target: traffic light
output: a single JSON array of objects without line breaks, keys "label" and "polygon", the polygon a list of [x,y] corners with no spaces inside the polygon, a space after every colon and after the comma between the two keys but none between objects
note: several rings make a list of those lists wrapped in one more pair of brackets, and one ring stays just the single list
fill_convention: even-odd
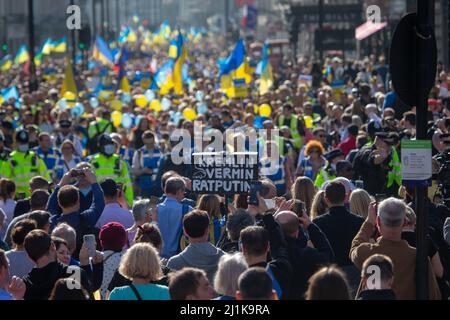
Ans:
[{"label": "traffic light", "polygon": [[87,50],[90,48],[91,42],[91,33],[90,26],[88,25],[82,25],[82,28],[79,30],[78,35],[78,39],[79,49],[83,51],[83,50]]}]

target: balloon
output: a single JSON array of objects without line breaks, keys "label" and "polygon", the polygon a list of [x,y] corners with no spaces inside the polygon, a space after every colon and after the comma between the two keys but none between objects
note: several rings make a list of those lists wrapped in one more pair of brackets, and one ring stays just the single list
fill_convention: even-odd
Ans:
[{"label": "balloon", "polygon": [[311,128],[313,125],[313,120],[311,116],[304,116],[305,124],[307,128]]},{"label": "balloon", "polygon": [[196,100],[200,102],[203,101],[204,96],[204,92],[199,90],[199,91],[196,92]]},{"label": "balloon", "polygon": [[122,109],[123,104],[122,101],[118,100],[113,100],[110,104],[111,109],[112,109],[116,111],[121,111]]},{"label": "balloon", "polygon": [[270,116],[272,112],[271,108],[268,104],[264,104],[259,107],[259,115],[263,117],[270,117]]},{"label": "balloon", "polygon": [[197,115],[195,111],[191,108],[186,108],[183,112],[183,117],[187,120],[188,120],[192,121],[196,119]]},{"label": "balloon", "polygon": [[131,102],[132,100],[131,95],[129,93],[123,92],[125,93],[122,93],[121,101],[125,104],[127,104]]},{"label": "balloon", "polygon": [[96,97],[92,97],[91,99],[90,97],[90,104],[92,107],[93,108],[97,108],[99,106],[99,102],[97,98]]},{"label": "balloon", "polygon": [[122,121],[122,113],[119,111],[115,111],[113,112],[112,112],[111,116],[114,127],[118,128],[121,125]]},{"label": "balloon", "polygon": [[134,98],[136,102],[136,105],[140,107],[144,107],[148,104],[147,100],[145,96],[140,94],[141,95],[135,95]]},{"label": "balloon", "polygon": [[153,91],[149,89],[149,91],[148,89],[145,93],[145,98],[148,100],[146,101],[151,101],[155,99],[155,95]]},{"label": "balloon", "polygon": [[256,105],[254,105],[254,114],[258,114],[259,111],[259,107]]},{"label": "balloon", "polygon": [[171,105],[171,101],[168,98],[164,97],[161,101],[162,110],[166,111],[170,109]]},{"label": "balloon", "polygon": [[65,110],[67,107],[67,103],[66,99],[62,99],[58,101],[58,105],[60,109]]},{"label": "balloon", "polygon": [[206,103],[202,102],[199,102],[197,105],[197,112],[200,114],[205,114],[207,111],[207,107]]},{"label": "balloon", "polygon": [[126,113],[122,115],[122,126],[127,129],[130,129],[133,125],[133,116],[131,114],[127,113]]},{"label": "balloon", "polygon": [[0,104],[3,104],[4,100],[3,96],[0,95]]},{"label": "balloon", "polygon": [[84,107],[81,103],[77,103],[73,108],[72,106],[71,112],[72,116],[76,117],[80,117],[84,112]]},{"label": "balloon", "polygon": [[161,104],[159,100],[152,100],[150,104],[150,109],[154,110],[155,112],[159,112],[163,109],[162,108]]}]

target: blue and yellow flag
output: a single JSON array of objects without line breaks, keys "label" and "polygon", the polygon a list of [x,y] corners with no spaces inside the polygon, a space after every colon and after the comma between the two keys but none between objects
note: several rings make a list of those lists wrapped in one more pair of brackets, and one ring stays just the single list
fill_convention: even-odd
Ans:
[{"label": "blue and yellow flag", "polygon": [[99,36],[98,37],[97,35],[95,44],[93,50],[93,59],[101,62],[105,65],[110,66],[114,66],[114,59],[112,54],[108,46],[103,39]]},{"label": "blue and yellow flag", "polygon": [[67,41],[66,37],[64,37],[60,39],[52,42],[51,47],[51,52],[54,53],[65,53],[67,50]]},{"label": "blue and yellow flag", "polygon": [[4,101],[8,101],[9,99],[14,98],[16,102],[19,100],[19,92],[16,86],[14,86],[1,90],[0,91],[0,103],[3,103]]},{"label": "blue and yellow flag", "polygon": [[174,60],[170,59],[170,60],[163,64],[156,73],[154,77],[154,80],[152,84],[152,88],[153,90],[156,86],[160,91],[162,95],[166,94],[174,87],[173,76]]},{"label": "blue and yellow flag", "polygon": [[50,55],[52,53],[53,43],[52,39],[50,38],[48,38],[44,44],[42,48],[42,54],[45,55]]},{"label": "blue and yellow flag", "polygon": [[118,82],[118,90],[122,90],[122,91],[127,93],[131,93],[131,91],[129,81],[126,74],[126,70],[125,65],[126,61],[128,61],[128,55],[127,51],[125,47],[122,47],[118,64],[119,69]]},{"label": "blue and yellow flag", "polygon": [[13,63],[12,57],[11,55],[7,55],[1,59],[0,62],[0,71],[4,72],[9,70],[11,67]]},{"label": "blue and yellow flag", "polygon": [[258,68],[258,72],[260,75],[260,82],[259,91],[260,95],[263,95],[269,91],[273,84],[273,76],[272,67],[269,60],[268,56],[269,52],[268,53],[269,48],[268,44],[265,44],[263,48],[263,57]]},{"label": "blue and yellow flag", "polygon": [[173,81],[175,94],[179,95],[183,95],[183,65],[186,60],[188,55],[188,51],[183,38],[181,31],[179,31],[177,41],[176,40],[177,48],[177,53],[176,57],[174,61],[173,74]]},{"label": "blue and yellow flag", "polygon": [[71,62],[69,57],[66,57],[66,63],[65,76],[62,84],[61,91],[61,96],[64,96],[65,93],[69,91],[74,93],[77,97],[78,96],[78,92],[73,73]]},{"label": "blue and yellow flag", "polygon": [[225,63],[221,67],[219,75],[221,86],[222,91],[229,97],[244,97],[248,95],[248,91],[246,86],[247,82],[248,75],[246,71],[248,68],[246,62],[244,41],[241,38],[237,43],[233,51],[230,55]]},{"label": "blue and yellow flag", "polygon": [[25,45],[22,45],[19,49],[17,53],[14,61],[16,65],[19,65],[29,61],[30,60],[30,56]]}]

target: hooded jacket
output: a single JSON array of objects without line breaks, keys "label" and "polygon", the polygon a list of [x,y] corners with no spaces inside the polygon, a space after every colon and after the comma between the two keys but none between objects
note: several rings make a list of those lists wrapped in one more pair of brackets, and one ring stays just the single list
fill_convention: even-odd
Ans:
[{"label": "hooded jacket", "polygon": [[220,249],[208,242],[203,243],[197,243],[191,244],[187,247],[179,254],[170,258],[167,264],[167,268],[174,270],[179,270],[185,267],[192,267],[200,269],[205,271],[210,282],[213,281],[214,276],[217,270],[217,267],[220,259],[225,253]]}]

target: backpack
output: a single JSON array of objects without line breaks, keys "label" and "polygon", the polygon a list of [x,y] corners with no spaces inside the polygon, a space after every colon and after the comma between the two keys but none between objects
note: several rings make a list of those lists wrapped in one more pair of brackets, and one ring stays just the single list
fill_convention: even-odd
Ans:
[{"label": "backpack", "polygon": [[99,152],[98,141],[101,135],[105,133],[106,131],[112,124],[110,121],[100,132],[100,129],[98,124],[97,122],[95,123],[96,133],[92,138],[88,137],[87,150],[88,148],[90,155],[95,154]]}]

